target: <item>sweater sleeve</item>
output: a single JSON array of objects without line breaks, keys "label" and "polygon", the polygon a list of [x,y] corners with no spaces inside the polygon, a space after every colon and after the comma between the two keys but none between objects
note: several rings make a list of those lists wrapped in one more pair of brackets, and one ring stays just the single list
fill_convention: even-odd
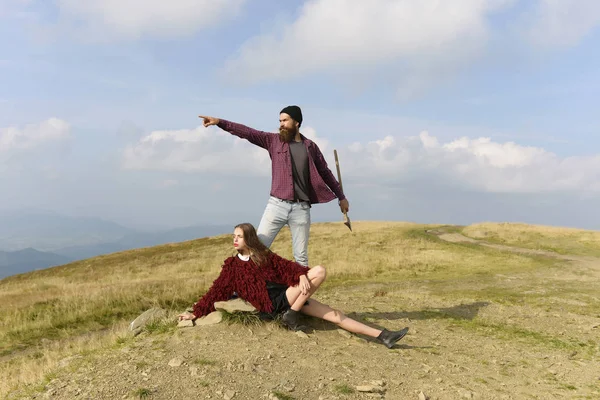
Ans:
[{"label": "sweater sleeve", "polygon": [[234,290],[232,286],[232,273],[230,265],[232,260],[227,259],[224,264],[219,276],[213,283],[211,287],[193,306],[193,314],[198,318],[208,314],[211,312],[215,311],[214,304],[215,302],[228,300],[232,294]]},{"label": "sweater sleeve", "polygon": [[301,265],[293,261],[285,259],[274,253],[271,253],[270,259],[273,266],[280,278],[289,286],[296,286],[299,282],[300,276],[308,274],[309,268]]}]

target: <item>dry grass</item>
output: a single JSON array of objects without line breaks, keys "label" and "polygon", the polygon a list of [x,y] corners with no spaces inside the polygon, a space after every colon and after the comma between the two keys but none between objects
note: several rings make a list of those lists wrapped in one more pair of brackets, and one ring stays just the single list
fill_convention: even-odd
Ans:
[{"label": "dry grass", "polygon": [[521,224],[517,223],[482,223],[469,226],[463,229],[463,234],[474,239],[482,239],[490,242],[516,246],[526,248],[552,251],[562,254],[600,256],[600,231],[584,230],[571,228]]},{"label": "dry grass", "polygon": [[[155,306],[166,308],[172,313],[181,311],[188,307],[207,289],[218,274],[223,260],[233,254],[230,235],[216,237],[123,252],[94,258],[63,266],[2,279],[0,285],[0,396],[4,395],[14,386],[42,380],[60,361],[74,354],[89,352],[123,341],[130,321],[146,309]],[[321,290],[325,293],[338,287],[380,282],[390,283],[415,279],[439,282],[441,286],[455,287],[458,280],[471,280],[508,271],[525,271],[548,267],[550,263],[546,259],[508,253],[466,244],[448,244],[424,232],[432,226],[403,223],[372,222],[353,222],[353,233],[340,223],[325,223],[312,225],[309,251],[311,264],[322,264],[328,268],[328,280]],[[537,233],[545,240],[559,240],[563,243],[574,238],[585,238],[600,249],[600,232],[567,231],[517,225],[499,225],[481,224],[465,229],[465,233],[492,232],[485,237],[523,245]],[[272,249],[284,257],[291,258],[292,254],[289,230],[283,229]]]}]

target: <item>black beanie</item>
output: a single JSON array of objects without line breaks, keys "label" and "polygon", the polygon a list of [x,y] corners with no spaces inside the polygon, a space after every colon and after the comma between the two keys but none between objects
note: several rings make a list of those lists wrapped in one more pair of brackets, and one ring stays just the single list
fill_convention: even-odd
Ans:
[{"label": "black beanie", "polygon": [[300,107],[299,107],[295,105],[291,105],[286,107],[281,110],[280,115],[281,113],[285,113],[287,114],[301,125],[303,120],[302,113]]}]

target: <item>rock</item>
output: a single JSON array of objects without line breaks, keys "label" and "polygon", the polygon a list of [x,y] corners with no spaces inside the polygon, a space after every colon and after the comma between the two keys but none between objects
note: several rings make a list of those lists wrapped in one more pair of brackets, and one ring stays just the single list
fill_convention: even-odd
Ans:
[{"label": "rock", "polygon": [[215,311],[205,316],[200,318],[195,321],[196,326],[212,325],[220,323],[222,321],[222,317],[223,315],[221,311]]},{"label": "rock", "polygon": [[171,359],[168,364],[169,366],[174,367],[178,367],[182,365],[183,363],[183,358],[179,357],[178,357]]},{"label": "rock", "polygon": [[299,337],[304,339],[308,339],[309,337],[305,332],[301,331],[297,331],[296,334]]},{"label": "rock", "polygon": [[190,375],[193,376],[198,376],[198,367],[194,366],[193,366],[191,367],[190,368]]},{"label": "rock", "polygon": [[371,385],[373,384],[368,385],[356,386],[356,390],[360,392],[375,393],[382,393],[386,390],[382,387],[377,385]]},{"label": "rock", "polygon": [[215,302],[214,305],[215,309],[221,311],[225,311],[229,313],[242,312],[257,312],[256,308],[249,303],[239,298],[234,299],[226,301],[219,302]]},{"label": "rock", "polygon": [[427,396],[421,391],[418,395],[418,399],[421,400],[427,400],[430,398]]},{"label": "rock", "polygon": [[226,400],[230,400],[234,398],[236,394],[236,392],[232,390],[227,390],[224,395],[223,398]]},{"label": "rock", "polygon": [[255,372],[262,375],[267,373],[268,372],[259,365],[256,365],[254,369],[253,368],[253,372]]},{"label": "rock", "polygon": [[467,399],[471,399],[473,398],[473,394],[471,391],[464,389],[459,389],[458,392],[461,397],[462,398]]},{"label": "rock", "polygon": [[287,384],[282,386],[282,389],[288,392],[293,392],[295,389],[295,385],[293,383],[289,383]]},{"label": "rock", "polygon": [[249,360],[244,363],[244,365],[243,370],[246,372],[252,372],[256,371],[256,367],[254,363]]},{"label": "rock", "polygon": [[180,328],[187,327],[193,327],[194,325],[194,321],[190,320],[180,320],[177,326]]},{"label": "rock", "polygon": [[341,329],[337,329],[337,332],[342,336],[349,339],[352,338],[352,334],[349,332],[345,330]]},{"label": "rock", "polygon": [[142,331],[144,326],[150,322],[157,319],[164,318],[166,315],[166,310],[159,308],[151,308],[143,313],[130,323],[129,328],[133,333],[135,337],[137,335]]}]

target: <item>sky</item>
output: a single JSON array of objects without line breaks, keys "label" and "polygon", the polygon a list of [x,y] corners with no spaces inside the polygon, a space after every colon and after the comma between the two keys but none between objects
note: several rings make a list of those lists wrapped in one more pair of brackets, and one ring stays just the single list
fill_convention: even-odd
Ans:
[{"label": "sky", "polygon": [[[463,224],[487,221],[518,222],[600,229],[600,112],[600,2],[593,0],[337,0],[283,1],[269,0],[93,0],[0,0],[0,211],[43,210],[75,216],[95,216],[138,228],[169,228],[201,223],[259,222],[270,192],[270,160],[266,151],[215,127],[204,128],[198,115],[214,116],[276,133],[280,109],[290,104],[300,105],[304,115],[301,132],[317,142],[334,174],[333,150],[337,148],[351,220],[387,220]],[[342,221],[336,201],[312,207],[313,221]]]}]

